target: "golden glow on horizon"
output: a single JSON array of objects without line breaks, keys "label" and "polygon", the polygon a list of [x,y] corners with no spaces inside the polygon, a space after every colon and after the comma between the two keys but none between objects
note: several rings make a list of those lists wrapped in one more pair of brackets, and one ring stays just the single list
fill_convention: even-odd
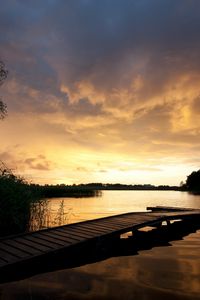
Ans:
[{"label": "golden glow on horizon", "polygon": [[[155,98],[149,99],[144,112],[138,111],[134,118],[134,104],[132,107],[130,95],[121,90],[119,99],[123,98],[127,105],[123,106],[119,100],[112,108],[108,102],[104,102],[104,111],[108,112],[99,116],[88,115],[70,115],[60,107],[59,100],[54,99],[52,105],[56,111],[55,113],[36,114],[27,108],[26,114],[10,112],[8,118],[1,124],[0,131],[5,143],[3,154],[7,152],[8,164],[15,168],[21,173],[35,182],[44,183],[58,183],[105,182],[167,184],[178,184],[195,168],[195,163],[191,162],[185,167],[185,152],[188,156],[192,153],[190,139],[186,137],[184,131],[194,128],[193,120],[197,119],[196,113],[189,104],[188,100],[183,100],[184,106],[180,105],[186,94],[184,89],[183,92],[175,90],[173,99],[180,99],[173,105],[166,101],[157,109]],[[167,113],[171,126],[166,133],[163,119]],[[36,92],[24,87],[30,97],[42,97]],[[187,93],[192,96],[192,100],[196,95],[196,90]],[[181,144],[188,145],[187,149],[181,149]],[[140,89],[140,80],[135,83]],[[174,162],[174,150],[177,158]],[[15,83],[14,92],[18,90]],[[165,100],[169,97],[167,90],[166,95]],[[121,121],[123,116],[130,116],[126,118]],[[8,87],[14,83],[10,82],[7,86]],[[130,109],[126,110],[129,102]],[[191,132],[190,137],[195,134]],[[10,94],[13,96],[13,89]],[[12,145],[16,146],[12,150]],[[43,155],[42,160],[39,155]],[[136,102],[136,111],[138,105]]]},{"label": "golden glow on horizon", "polygon": [[[198,5],[189,1],[180,7],[179,0],[159,5],[149,0],[140,5],[133,1],[109,7],[105,10],[103,1],[98,1],[98,10],[95,1],[64,1],[58,4],[55,0],[48,4],[48,13],[44,13],[47,9],[46,4],[29,6],[24,4],[22,9],[20,1],[15,1],[11,7],[9,0],[1,17],[3,34],[1,52],[9,72],[9,76],[1,88],[0,95],[8,106],[8,116],[0,125],[1,146],[0,151],[0,159],[30,180],[40,183],[57,183],[118,182],[122,183],[179,184],[192,171],[200,168],[200,101],[199,26]],[[161,17],[154,16],[158,9]],[[9,19],[10,25],[4,28]],[[29,17],[24,18],[25,11]]]}]

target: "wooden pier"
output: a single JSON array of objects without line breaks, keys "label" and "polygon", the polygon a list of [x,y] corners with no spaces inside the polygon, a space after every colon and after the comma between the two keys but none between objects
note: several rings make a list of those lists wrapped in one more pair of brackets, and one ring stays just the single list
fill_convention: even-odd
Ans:
[{"label": "wooden pier", "polygon": [[74,249],[81,251],[84,245],[91,243],[98,245],[105,239],[113,241],[113,239],[120,238],[120,235],[131,231],[133,234],[142,228],[148,226],[157,227],[162,226],[164,221],[168,226],[171,221],[178,220],[193,222],[200,222],[200,210],[186,209],[163,207],[150,207],[148,212],[137,212],[121,214],[119,215],[92,220],[61,226],[24,234],[8,237],[0,240],[0,281],[3,280],[4,273],[8,275],[11,271],[23,268],[28,268],[35,263],[40,262],[49,255],[53,255],[58,254],[63,251],[74,251]]}]

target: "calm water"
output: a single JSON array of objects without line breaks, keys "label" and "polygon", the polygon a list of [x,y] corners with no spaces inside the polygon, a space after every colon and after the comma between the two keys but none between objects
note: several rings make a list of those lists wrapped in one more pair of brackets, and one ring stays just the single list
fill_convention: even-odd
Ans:
[{"label": "calm water", "polygon": [[[97,262],[70,269],[66,269],[62,270],[35,276],[25,280],[0,285],[0,300],[15,299],[23,300],[28,299],[94,299],[126,299],[147,300],[160,299],[165,300],[182,299],[200,299],[200,230],[184,237],[183,239],[170,242],[169,246],[161,247],[156,247],[149,250],[139,251],[139,255],[126,255],[113,257]],[[178,192],[148,192],[150,191],[140,192],[131,191],[123,192],[116,192],[110,191],[104,193],[103,197],[99,198],[75,199],[64,199],[64,210],[69,216],[69,210],[71,215],[69,222],[74,222],[80,220],[130,211],[140,211],[145,210],[146,206],[160,205],[189,207],[200,208],[200,197]],[[60,199],[52,199],[49,204],[50,208],[55,210],[60,207]]]},{"label": "calm water", "polygon": [[[49,200],[48,208],[49,212],[49,226],[60,225],[58,221],[63,221],[60,223],[71,223],[117,214],[135,211],[145,211],[147,206],[155,206],[159,205],[195,208],[200,208],[200,196],[195,196],[184,192],[172,191],[104,191],[101,197],[83,198],[54,198]],[[62,216],[59,220],[59,213],[62,212]]]}]

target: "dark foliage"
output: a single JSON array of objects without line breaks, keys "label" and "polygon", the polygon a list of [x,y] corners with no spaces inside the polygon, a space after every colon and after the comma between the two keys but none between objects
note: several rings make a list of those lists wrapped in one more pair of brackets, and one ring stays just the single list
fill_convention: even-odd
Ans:
[{"label": "dark foliage", "polygon": [[23,232],[28,230],[29,225],[30,211],[32,203],[37,199],[37,197],[28,184],[21,178],[15,175],[9,170],[4,167],[3,163],[1,163],[0,172],[0,236],[17,233]]},{"label": "dark foliage", "polygon": [[97,190],[178,190],[182,190],[181,187],[176,186],[162,185],[157,186],[149,184],[136,184],[134,185],[116,183],[114,184],[105,183],[107,184],[99,183],[87,183],[89,184],[84,184],[74,185],[71,187],[86,190],[92,189]]},{"label": "dark foliage", "polygon": [[78,197],[76,198],[85,197],[93,197],[98,195],[100,193],[93,188],[89,187],[78,186],[80,185],[74,186],[76,185],[70,186],[62,184],[60,185],[46,185],[42,186],[38,185],[31,185],[32,190],[35,191],[40,194],[40,196],[44,198],[61,197]]},{"label": "dark foliage", "polygon": [[200,170],[192,172],[189,176],[187,176],[186,184],[186,187],[189,191],[200,192]]},{"label": "dark foliage", "polygon": [[[8,73],[8,72],[5,67],[4,63],[1,60],[0,63],[0,85],[2,84],[7,77]],[[7,106],[0,98],[0,119],[2,119],[6,116],[7,112]]]},{"label": "dark foliage", "polygon": [[5,67],[5,65],[1,60],[0,63],[0,83],[1,85],[6,78],[7,78],[8,72]]}]

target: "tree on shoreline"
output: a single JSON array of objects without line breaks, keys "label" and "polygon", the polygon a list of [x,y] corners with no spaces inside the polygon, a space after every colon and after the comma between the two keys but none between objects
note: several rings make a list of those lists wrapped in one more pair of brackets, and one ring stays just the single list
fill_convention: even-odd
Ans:
[{"label": "tree on shoreline", "polygon": [[[0,84],[1,86],[6,78],[7,78],[8,72],[5,67],[5,65],[1,60],[0,63]],[[1,120],[4,119],[7,113],[7,106],[0,98],[0,118]]]},{"label": "tree on shoreline", "polygon": [[189,176],[187,176],[186,184],[186,188],[190,191],[200,192],[200,170],[192,172]]}]

